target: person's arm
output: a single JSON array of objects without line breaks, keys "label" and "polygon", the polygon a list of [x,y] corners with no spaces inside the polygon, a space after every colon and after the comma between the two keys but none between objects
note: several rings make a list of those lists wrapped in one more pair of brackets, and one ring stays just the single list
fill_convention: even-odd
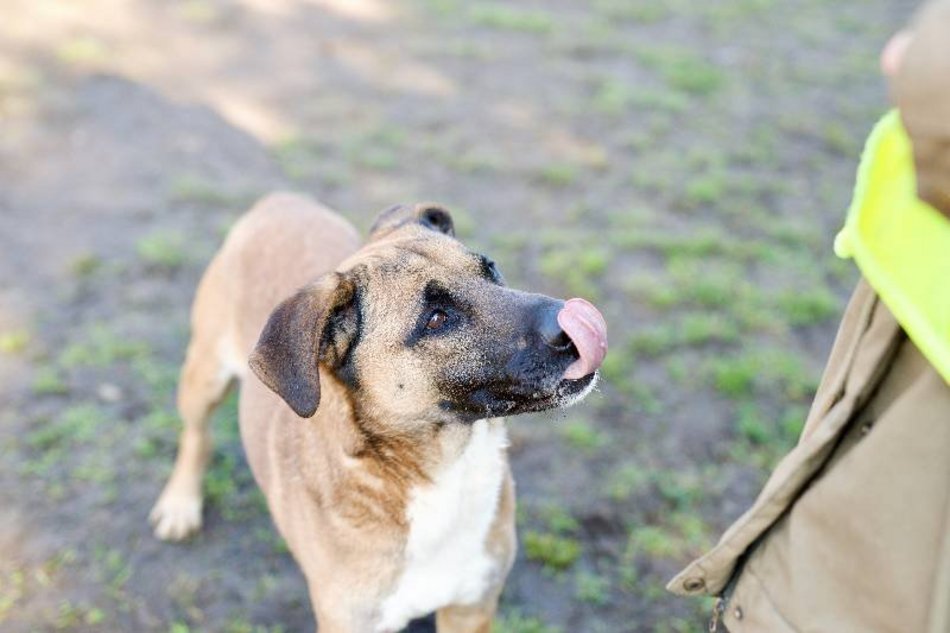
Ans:
[{"label": "person's arm", "polygon": [[899,109],[902,120],[912,142],[919,196],[950,218],[950,0],[932,0],[919,11],[911,27],[911,35],[897,45],[899,58],[894,63],[890,77],[892,96]]}]

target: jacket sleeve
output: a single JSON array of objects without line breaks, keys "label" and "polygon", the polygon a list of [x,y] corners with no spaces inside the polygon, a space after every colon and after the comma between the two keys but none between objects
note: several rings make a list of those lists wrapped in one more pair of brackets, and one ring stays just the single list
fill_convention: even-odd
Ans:
[{"label": "jacket sleeve", "polygon": [[913,36],[898,70],[891,82],[892,96],[900,111],[903,122],[912,142],[918,183],[918,196],[950,218],[950,0],[931,0],[917,13],[912,26]]}]

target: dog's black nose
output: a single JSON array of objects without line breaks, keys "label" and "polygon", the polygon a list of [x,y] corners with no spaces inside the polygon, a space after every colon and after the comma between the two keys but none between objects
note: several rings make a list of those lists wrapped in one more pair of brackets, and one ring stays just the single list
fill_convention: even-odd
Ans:
[{"label": "dog's black nose", "polygon": [[549,347],[559,352],[568,350],[572,345],[572,341],[561,328],[558,322],[557,317],[562,305],[558,304],[557,306],[547,307],[543,308],[539,317],[538,330],[541,340]]}]

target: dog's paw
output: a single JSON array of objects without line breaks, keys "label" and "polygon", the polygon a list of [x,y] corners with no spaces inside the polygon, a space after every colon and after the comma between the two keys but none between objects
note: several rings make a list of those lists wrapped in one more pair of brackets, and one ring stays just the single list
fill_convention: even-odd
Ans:
[{"label": "dog's paw", "polygon": [[180,541],[185,539],[199,531],[202,524],[202,499],[197,496],[168,493],[163,493],[150,513],[149,520],[154,529],[154,533],[157,538],[164,541]]}]

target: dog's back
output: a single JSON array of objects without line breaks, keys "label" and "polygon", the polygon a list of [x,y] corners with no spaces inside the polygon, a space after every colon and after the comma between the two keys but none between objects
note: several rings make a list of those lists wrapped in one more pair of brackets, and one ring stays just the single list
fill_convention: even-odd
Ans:
[{"label": "dog's back", "polygon": [[[293,193],[274,193],[264,198],[236,222],[223,245],[209,266],[198,288],[192,311],[193,339],[219,340],[221,346],[217,351],[238,379],[247,375],[247,359],[269,315],[281,300],[322,274],[331,270],[359,248],[361,241],[356,229],[345,219],[309,198]],[[195,336],[197,328],[216,328],[206,336]]]}]

